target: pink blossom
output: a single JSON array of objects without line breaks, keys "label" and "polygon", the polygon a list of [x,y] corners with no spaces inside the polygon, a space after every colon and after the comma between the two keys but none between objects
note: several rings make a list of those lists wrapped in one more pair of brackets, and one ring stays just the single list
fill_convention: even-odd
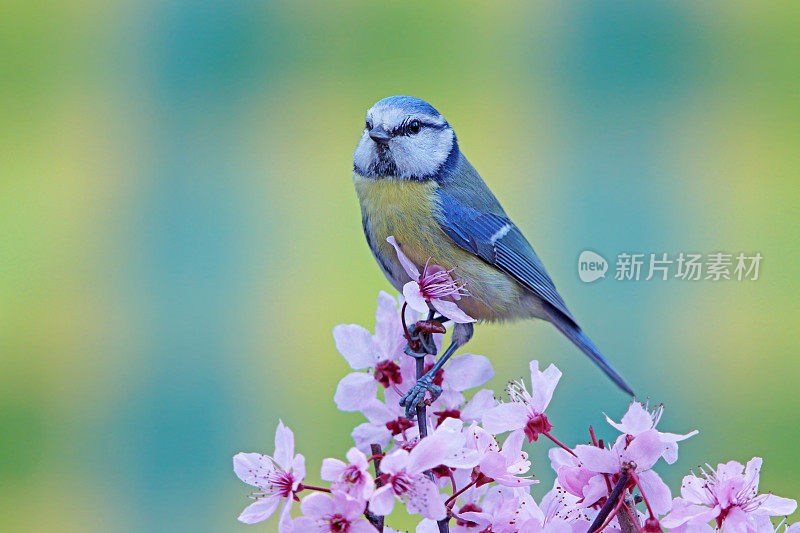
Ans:
[{"label": "pink blossom", "polygon": [[275,449],[273,457],[257,453],[237,453],[233,459],[234,472],[242,481],[259,489],[251,495],[256,500],[239,515],[239,521],[250,524],[260,522],[269,518],[283,501],[279,526],[282,531],[287,530],[291,523],[290,512],[294,496],[305,476],[305,460],[302,454],[294,455],[294,437],[292,431],[279,420],[275,436]]},{"label": "pink blossom", "polygon": [[402,383],[403,378],[397,361],[403,353],[405,342],[397,301],[390,295],[382,291],[379,295],[376,316],[375,335],[370,334],[368,330],[357,324],[341,324],[334,327],[333,334],[337,349],[354,370],[360,371],[370,369],[370,373],[358,372],[350,373],[339,382],[334,400],[340,410],[347,411],[355,411],[368,400],[376,397],[378,384],[388,387]]},{"label": "pink blossom", "polygon": [[301,501],[301,509],[304,515],[293,522],[293,533],[311,533],[315,532],[322,533],[375,533],[375,530],[368,521],[361,517],[365,507],[364,501],[352,499],[343,494],[335,492],[331,495],[316,492],[308,495]]},{"label": "pink blossom", "polygon": [[467,446],[467,434],[463,429],[463,423],[460,419],[454,418],[447,418],[436,428],[428,440],[438,440],[440,446],[444,451],[444,456],[441,461],[441,464],[452,468],[470,469],[476,466],[481,459],[481,455],[475,450]]},{"label": "pink blossom", "polygon": [[442,464],[448,454],[448,448],[442,440],[431,436],[423,439],[409,452],[403,449],[396,449],[385,456],[381,462],[382,480],[385,484],[376,490],[369,501],[369,510],[378,515],[385,516],[392,512],[395,498],[401,499],[410,514],[420,514],[424,517],[439,521],[446,516],[446,511],[437,487],[423,472]]},{"label": "pink blossom", "polygon": [[500,433],[506,431],[523,429],[529,441],[536,441],[540,433],[548,433],[552,427],[544,413],[546,408],[551,400],[554,390],[562,374],[558,368],[551,364],[544,372],[539,372],[538,361],[532,360],[530,366],[532,388],[530,394],[522,381],[512,382],[507,389],[511,400],[509,403],[502,403],[484,414],[484,428],[491,433]]},{"label": "pink blossom", "polygon": [[[543,496],[538,508],[531,510],[532,518],[520,527],[520,533],[585,533],[597,514],[598,510],[582,507],[579,503],[579,498],[561,487],[557,480],[550,491]],[[620,531],[616,528],[609,526],[603,531]]]},{"label": "pink blossom", "polygon": [[538,508],[531,496],[522,489],[513,489],[501,486],[495,486],[488,491],[478,510],[467,510],[458,513],[457,517],[460,521],[473,523],[478,527],[477,531],[489,531],[493,533],[517,533],[520,524],[525,522],[532,518],[531,511]]},{"label": "pink blossom", "polygon": [[494,397],[494,391],[487,389],[482,389],[473,395],[473,396],[460,411],[460,418],[466,423],[470,423],[474,421],[480,422],[488,411],[497,406],[498,402]]},{"label": "pink blossom", "polygon": [[404,417],[404,410],[399,404],[400,395],[392,389],[386,389],[385,394],[386,403],[373,399],[363,404],[359,410],[364,414],[368,421],[357,426],[351,434],[358,449],[366,453],[370,451],[370,444],[378,444],[383,448],[387,446],[394,436],[402,435],[405,440],[416,435],[412,430],[417,426]]},{"label": "pink blossom", "polygon": [[430,265],[430,257],[421,274],[417,267],[403,252],[393,236],[389,236],[387,240],[395,249],[399,261],[411,280],[403,286],[403,294],[409,307],[421,313],[427,313],[429,309],[428,303],[437,311],[454,322],[461,323],[475,322],[475,320],[462,311],[455,303],[465,294],[464,286],[456,284],[450,275],[450,272],[437,265]]},{"label": "pink blossom", "polygon": [[675,498],[671,513],[662,519],[662,523],[665,527],[674,528],[685,525],[689,526],[705,524],[711,520],[716,520],[717,526],[721,526],[723,532],[772,532],[773,528],[769,517],[774,516],[789,515],[795,511],[797,504],[795,500],[767,494],[758,494],[758,489],[762,459],[754,456],[745,466],[735,461],[719,464],[716,470],[702,471],[701,476],[689,475],[684,477],[681,489],[681,497]]},{"label": "pink blossom", "polygon": [[[587,486],[582,490],[586,506],[594,503],[600,498],[608,494],[608,488],[603,473],[615,475],[627,471],[636,482],[655,513],[664,514],[670,510],[671,495],[669,489],[657,474],[651,469],[663,453],[665,445],[661,441],[656,430],[650,429],[631,439],[626,435],[620,435],[611,449],[600,448],[595,446],[583,445],[576,446],[574,451],[580,463],[581,468],[597,474],[589,478]],[[563,485],[571,483],[569,479],[563,478],[559,469],[559,482]]]},{"label": "pink blossom", "polygon": [[597,500],[597,495],[587,494],[590,488],[589,481],[595,477],[598,473],[584,467],[577,457],[560,448],[551,448],[548,452],[552,468],[557,474],[557,483],[568,493],[576,498],[575,503],[579,508],[584,509],[594,504]]},{"label": "pink blossom", "polygon": [[481,473],[501,485],[511,487],[527,486],[539,482],[527,477],[518,477],[528,472],[531,464],[526,453],[521,450],[524,439],[524,434],[520,429],[509,434],[499,452],[490,449],[485,452],[478,466]]},{"label": "pink blossom", "polygon": [[[663,404],[656,407],[653,411],[649,411],[640,402],[632,401],[626,413],[618,424],[605,415],[608,423],[621,432],[635,437],[644,432],[655,428],[659,422],[663,413]],[[672,464],[677,461],[678,455],[678,447],[677,443],[698,434],[698,429],[685,434],[679,434],[662,432],[658,432],[659,438],[665,445],[663,456],[665,460],[668,464]]]},{"label": "pink blossom", "polygon": [[349,463],[345,463],[339,459],[329,458],[323,459],[321,473],[321,479],[332,482],[331,491],[344,493],[355,499],[362,500],[368,499],[374,491],[375,483],[369,472],[369,463],[366,455],[356,448],[352,448],[347,452],[346,457]]}]

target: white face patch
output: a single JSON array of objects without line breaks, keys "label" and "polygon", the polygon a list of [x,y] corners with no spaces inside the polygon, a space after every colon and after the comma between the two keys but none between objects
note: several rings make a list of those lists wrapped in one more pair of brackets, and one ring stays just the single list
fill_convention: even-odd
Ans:
[{"label": "white face patch", "polygon": [[[371,124],[373,129],[382,128],[387,132],[395,132],[383,147],[370,138],[369,131],[365,128],[354,152],[354,165],[357,171],[363,174],[394,176],[405,179],[431,177],[437,173],[449,155],[454,144],[454,132],[442,116],[438,113],[434,115],[390,105],[384,105],[380,102],[367,112],[367,121]],[[403,126],[408,124],[417,119],[422,125],[418,133],[399,133]]]}]

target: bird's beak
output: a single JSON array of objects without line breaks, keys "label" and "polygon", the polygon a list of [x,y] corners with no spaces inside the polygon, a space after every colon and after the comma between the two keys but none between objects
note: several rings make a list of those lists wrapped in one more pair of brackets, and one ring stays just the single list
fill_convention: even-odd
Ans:
[{"label": "bird's beak", "polygon": [[369,135],[375,143],[383,145],[387,144],[391,137],[389,133],[381,126],[377,126],[370,130]]}]

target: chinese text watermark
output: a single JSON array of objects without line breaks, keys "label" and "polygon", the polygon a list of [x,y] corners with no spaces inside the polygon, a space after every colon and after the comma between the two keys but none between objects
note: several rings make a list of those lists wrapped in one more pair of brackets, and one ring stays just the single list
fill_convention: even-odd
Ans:
[{"label": "chinese text watermark", "polygon": [[[640,281],[677,279],[687,281],[698,281],[702,280],[717,281],[723,280],[754,281],[758,279],[760,266],[763,256],[758,252],[753,254],[716,252],[707,254],[682,252],[671,255],[665,252],[646,253],[623,252],[616,255],[614,266],[614,279],[620,281]],[[605,277],[610,266],[604,257],[593,251],[585,250],[580,255],[578,261],[578,273],[581,280],[588,283]]]}]

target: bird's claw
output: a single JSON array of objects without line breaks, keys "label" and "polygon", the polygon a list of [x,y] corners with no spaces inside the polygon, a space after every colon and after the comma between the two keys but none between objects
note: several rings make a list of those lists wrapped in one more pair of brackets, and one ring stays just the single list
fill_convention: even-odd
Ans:
[{"label": "bird's claw", "polygon": [[410,340],[404,349],[404,353],[415,358],[424,358],[427,354],[437,355],[437,349],[431,333],[420,329],[417,324],[413,324],[409,329]]},{"label": "bird's claw", "polygon": [[[441,387],[433,383],[434,376],[426,374],[417,380],[414,386],[413,385],[400,400],[400,405],[405,407],[405,415],[408,420],[413,420],[418,406],[425,402],[430,404],[434,401],[441,395],[442,391]],[[426,392],[430,392],[432,398],[427,402],[425,398]]]}]

